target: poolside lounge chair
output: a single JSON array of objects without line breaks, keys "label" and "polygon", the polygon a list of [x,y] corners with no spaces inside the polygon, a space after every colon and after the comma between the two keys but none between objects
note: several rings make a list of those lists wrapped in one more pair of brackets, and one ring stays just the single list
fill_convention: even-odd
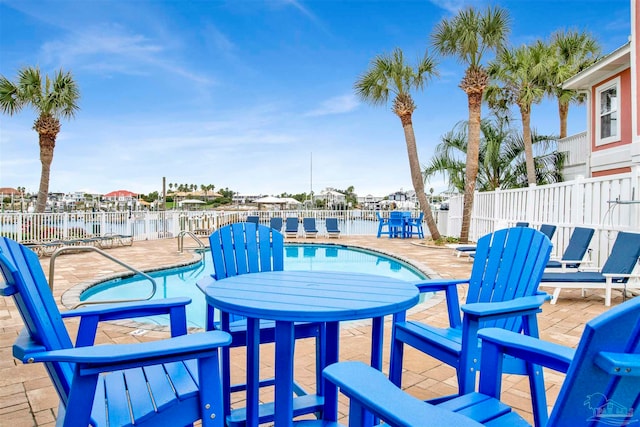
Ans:
[{"label": "poolside lounge chair", "polygon": [[555,287],[551,304],[556,304],[561,288],[582,289],[584,294],[586,289],[605,289],[605,306],[610,306],[612,289],[621,289],[625,295],[627,290],[634,288],[640,289],[640,268],[638,264],[640,257],[640,233],[618,232],[617,236],[611,251],[610,255],[600,271],[583,271],[559,273],[552,273],[548,272],[543,275],[541,286],[546,287]]},{"label": "poolside lounge chair", "polygon": [[279,232],[282,230],[283,222],[282,218],[280,217],[274,217],[270,218],[270,228]]},{"label": "poolside lounge chair", "polygon": [[[482,365],[478,392],[474,392],[443,402],[425,402],[412,396],[393,385],[381,372],[358,361],[339,362],[324,369],[323,376],[330,382],[336,384],[349,399],[349,425],[368,427],[374,426],[372,414],[391,426],[446,426],[467,427],[483,425],[510,427],[530,425],[521,416],[500,400],[503,354],[525,361],[530,377],[543,375],[539,365],[566,374],[561,389],[549,416],[547,411],[545,389],[533,389],[531,395],[535,425],[548,427],[585,425],[594,426],[611,426],[634,425],[638,420],[638,403],[640,399],[640,376],[637,371],[640,358],[640,297],[612,309],[587,322],[578,345],[575,349],[497,328],[486,328],[479,332],[482,342]],[[330,421],[323,426],[335,426]],[[306,427],[304,422],[297,427]]]},{"label": "poolside lounge chair", "polygon": [[551,240],[556,232],[557,226],[549,224],[542,224],[539,230],[544,234]]},{"label": "poolside lounge chair", "polygon": [[312,237],[317,238],[318,231],[316,227],[316,222],[315,218],[311,217],[309,218],[303,218],[303,224],[304,234],[305,238]]},{"label": "poolside lounge chair", "polygon": [[326,218],[325,224],[327,233],[330,238],[334,237],[339,238],[340,236],[340,231],[338,227],[338,222],[337,218]]},{"label": "poolside lounge chair", "polygon": [[[217,229],[209,238],[214,269],[213,279],[219,280],[238,275],[268,271],[282,271],[284,267],[284,239],[281,233],[263,225],[256,225],[252,223],[234,223]],[[246,384],[231,384],[230,371],[231,367],[229,347],[222,350],[224,411],[228,427],[245,425],[247,415],[243,410],[231,411],[231,393],[246,390]],[[245,347],[247,340],[247,329],[252,326],[249,320],[241,316],[229,315],[216,322],[215,310],[208,305],[206,330],[223,328],[230,331],[232,338],[230,348]],[[321,348],[322,344],[321,339],[323,328],[320,323],[295,323],[293,334],[295,339],[316,337],[316,384],[320,384],[320,374],[322,363],[320,355],[324,354]],[[275,321],[259,320],[257,326],[254,321],[253,327],[260,327],[260,343],[273,343],[275,339]],[[273,414],[261,411],[260,418],[262,422],[273,421]],[[260,387],[273,386],[273,378],[260,380]],[[198,281],[197,286],[204,292],[210,279]],[[296,385],[297,393],[304,394],[302,388]],[[222,326],[225,322],[229,322],[227,327]]]},{"label": "poolside lounge chair", "polygon": [[[217,416],[223,413],[221,383],[219,374],[218,348],[230,344],[231,336],[220,330],[186,335],[185,306],[191,300],[185,297],[121,304],[105,304],[60,313],[57,307],[37,256],[29,249],[7,238],[0,238],[0,269],[5,281],[0,281],[0,295],[12,296],[26,326],[13,345],[13,356],[25,363],[44,363],[60,400],[57,424],[61,426],[152,425],[190,425],[200,419],[203,426],[220,426]],[[93,345],[98,322],[152,315],[170,313],[172,338],[163,340],[133,344]],[[74,348],[62,318],[81,317]]]},{"label": "poolside lounge chair", "polygon": [[299,221],[297,217],[287,217],[285,221],[285,235],[287,238],[290,237],[297,237],[298,233]]},{"label": "poolside lounge chair", "polygon": [[[463,255],[469,256],[475,253],[476,249],[476,245],[454,245],[453,248],[455,254],[459,257]],[[528,227],[530,223],[526,222],[516,222],[515,227]]]},{"label": "poolside lounge chair", "polygon": [[589,251],[589,245],[594,233],[594,228],[575,227],[571,235],[568,244],[560,259],[555,259],[553,256],[547,265],[547,269],[559,269],[563,272],[567,271],[567,269],[577,269],[583,263],[591,261],[584,260]]},{"label": "poolside lounge chair", "polygon": [[[549,296],[538,291],[538,286],[553,245],[545,235],[532,228],[515,227],[500,230],[479,239],[471,274],[468,279],[451,279],[431,280],[416,284],[421,292],[445,291],[450,326],[446,328],[440,328],[416,321],[397,321],[393,327],[390,369],[390,378],[396,385],[401,386],[404,345],[407,344],[457,369],[459,393],[464,394],[474,390],[476,374],[480,367],[480,345],[477,334],[478,328],[490,325],[538,337],[538,329],[536,315]],[[469,285],[465,304],[461,308],[464,316],[461,320],[458,292],[458,285]],[[508,368],[513,373],[522,373],[523,366],[515,366]]]}]

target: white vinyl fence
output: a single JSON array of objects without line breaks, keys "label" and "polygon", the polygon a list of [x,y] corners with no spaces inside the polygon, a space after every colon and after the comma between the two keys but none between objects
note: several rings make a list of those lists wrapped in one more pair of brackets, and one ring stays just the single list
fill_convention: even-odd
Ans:
[{"label": "white vinyl fence", "polygon": [[[530,226],[538,228],[543,223],[553,224],[558,227],[553,240],[556,254],[560,255],[566,246],[573,228],[577,226],[593,228],[596,232],[591,244],[592,256],[595,266],[601,266],[607,258],[618,231],[640,232],[640,179],[638,174],[628,173],[598,178],[583,178],[557,184],[532,187],[521,189],[476,193],[470,229],[470,240],[475,240],[484,235],[497,229],[515,225],[519,221],[528,221]],[[449,207],[448,229],[451,236],[459,236],[461,225],[463,196],[456,196],[450,200]]]}]

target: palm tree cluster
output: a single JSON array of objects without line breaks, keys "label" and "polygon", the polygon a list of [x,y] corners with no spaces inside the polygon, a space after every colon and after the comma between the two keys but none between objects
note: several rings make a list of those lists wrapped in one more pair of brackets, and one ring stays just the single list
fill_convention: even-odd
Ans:
[{"label": "palm tree cluster", "polygon": [[[478,174],[475,188],[479,191],[489,191],[524,187],[528,185],[525,156],[525,145],[523,136],[518,129],[513,128],[508,117],[496,114],[481,121],[481,136],[479,150]],[[464,121],[459,123],[449,132],[444,135],[440,144],[436,147],[434,156],[424,170],[425,177],[429,178],[439,173],[443,173],[448,177],[452,191],[463,193],[465,188],[465,179],[466,155],[468,147],[468,122]],[[537,134],[535,130],[531,134],[533,151],[535,155],[536,182],[540,184],[549,184],[561,181],[562,177],[561,171],[564,160],[564,153],[557,152],[557,141],[554,136]]]},{"label": "palm tree cluster", "polygon": [[[508,39],[510,20],[507,10],[497,7],[487,7],[483,12],[469,6],[450,19],[444,19],[437,24],[431,36],[430,46],[442,57],[454,57],[466,67],[459,86],[468,97],[468,119],[449,134],[445,135],[436,156],[424,172],[427,178],[437,170],[447,173],[452,185],[464,194],[460,242],[467,242],[475,191],[501,187],[539,184],[561,180],[562,155],[548,151],[555,143],[555,138],[532,133],[530,121],[532,105],[540,102],[545,95],[557,97],[561,125],[560,138],[566,137],[566,121],[569,105],[583,100],[577,92],[561,89],[561,83],[597,60],[600,50],[597,43],[590,34],[576,31],[557,31],[546,41],[539,40],[530,45],[518,47],[508,47]],[[412,181],[433,239],[440,237],[425,196],[423,176],[418,175],[419,164],[412,118],[416,106],[410,94],[411,90],[422,89],[430,77],[437,75],[436,60],[427,54],[415,68],[406,64],[401,49],[395,49],[391,55],[378,55],[371,63],[370,68],[356,81],[355,90],[361,99],[374,105],[386,105],[391,92],[393,96],[393,112],[400,118],[404,131]],[[512,128],[505,128],[504,120],[482,121],[482,106],[483,102],[504,118],[511,106],[518,106],[522,123],[522,133],[516,137]],[[448,162],[447,156],[455,149],[463,154],[453,162]]]}]

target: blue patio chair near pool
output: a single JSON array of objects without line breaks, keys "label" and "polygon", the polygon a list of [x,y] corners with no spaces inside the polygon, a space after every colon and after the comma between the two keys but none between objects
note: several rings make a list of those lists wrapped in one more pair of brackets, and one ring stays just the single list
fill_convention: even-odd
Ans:
[{"label": "blue patio chair near pool", "polygon": [[287,238],[292,237],[294,238],[298,236],[299,221],[297,217],[287,217],[285,220],[285,234]]},{"label": "blue patio chair near pool", "polygon": [[[190,298],[178,298],[131,303],[99,305],[60,313],[57,307],[36,254],[9,238],[0,238],[0,269],[5,282],[0,283],[0,295],[12,296],[25,324],[13,347],[13,356],[25,363],[44,363],[60,400],[57,424],[61,426],[166,425],[186,426],[200,420],[203,426],[223,427],[223,405],[218,348],[230,344],[231,338],[226,332],[216,331],[186,335],[186,320],[184,306],[190,302]],[[172,338],[163,340],[133,344],[93,345],[98,322],[152,315],[170,313]],[[74,347],[62,318],[80,317],[79,330]]]},{"label": "blue patio chair near pool", "polygon": [[283,222],[282,218],[280,217],[274,217],[270,218],[270,228],[279,232],[282,230]]},{"label": "blue patio chair near pool", "polygon": [[246,217],[246,222],[250,222],[255,224],[259,224],[259,216],[255,215],[250,215]]},{"label": "blue patio chair near pool", "polygon": [[[404,392],[391,383],[383,373],[360,362],[351,361],[332,364],[323,371],[324,378],[338,386],[349,399],[349,425],[367,427],[374,426],[372,414],[390,426],[447,426],[466,427],[486,425],[497,427],[528,426],[528,422],[500,400],[504,356],[517,358],[527,365],[531,376],[543,376],[539,366],[566,374],[558,396],[549,416],[547,411],[544,389],[532,392],[531,400],[544,403],[533,405],[539,409],[533,413],[536,426],[558,427],[563,426],[619,426],[636,424],[640,416],[638,412],[640,397],[640,372],[638,368],[640,357],[640,298],[636,298],[610,310],[587,322],[578,345],[575,349],[497,328],[482,329],[479,334],[482,340],[482,366],[478,390],[444,402],[422,401]],[[332,422],[325,422],[324,427],[338,426]],[[305,427],[307,422],[301,422],[297,427]]]},{"label": "blue patio chair near pool", "polygon": [[414,233],[417,234],[418,238],[424,238],[424,235],[422,223],[424,216],[424,212],[420,212],[420,215],[416,218],[410,218],[407,224],[407,229],[408,237],[413,237]]},{"label": "blue patio chair near pool", "polygon": [[[459,395],[474,391],[476,373],[480,368],[480,344],[477,333],[481,327],[494,326],[538,337],[537,315],[542,304],[549,299],[548,295],[538,292],[538,286],[553,245],[545,235],[532,228],[516,227],[500,230],[479,239],[471,274],[468,279],[447,279],[431,280],[416,284],[421,292],[445,291],[449,321],[449,328],[440,328],[416,321],[399,321],[394,324],[390,370],[390,377],[395,384],[401,385],[404,345],[407,344],[457,369]],[[458,297],[458,285],[468,285],[466,303],[460,308]],[[517,364],[508,368],[513,373],[524,373],[524,367]],[[465,315],[460,318],[460,309]]]},{"label": "blue patio chair near pool", "polygon": [[389,221],[388,218],[383,218],[378,210],[377,212],[376,210],[376,215],[379,222],[378,227],[377,235],[378,239],[382,234],[385,234],[390,235]]},{"label": "blue patio chair near pool", "polygon": [[[219,280],[244,274],[268,271],[282,271],[284,267],[284,239],[281,233],[263,225],[256,225],[252,223],[235,223],[220,228],[211,234],[209,238],[214,269],[213,279]],[[207,309],[206,330],[221,329],[231,332],[232,340],[230,347],[245,347],[247,343],[247,330],[253,321],[240,316],[228,315],[217,320],[214,309],[210,305]],[[246,390],[246,384],[231,384],[230,373],[231,366],[229,347],[222,350],[223,391],[226,419],[229,426],[244,425],[247,415],[242,409],[231,411],[231,393]],[[316,337],[316,363],[317,386],[321,387],[322,347],[322,325],[317,323],[297,323],[294,329],[295,339]],[[275,339],[275,321],[261,320],[255,327],[260,327],[260,343],[273,343]],[[269,409],[261,410],[260,423],[273,421],[273,406]],[[260,380],[260,387],[274,386],[273,378]],[[296,386],[297,395],[302,396],[307,394],[301,387]],[[197,285],[205,292],[200,283]]]},{"label": "blue patio chair near pool", "polygon": [[309,218],[303,218],[303,224],[304,234],[305,238],[312,237],[317,238],[318,232],[319,232],[317,228],[316,227],[316,222],[315,218],[311,217],[307,217]]},{"label": "blue patio chair near pool", "polygon": [[561,288],[582,289],[583,297],[587,289],[605,289],[605,306],[611,306],[612,289],[622,289],[624,296],[629,289],[640,289],[640,233],[618,232],[610,254],[600,271],[582,271],[561,273],[547,272],[542,276],[542,287],[555,287],[551,304],[556,304]]},{"label": "blue patio chair near pool", "polygon": [[554,259],[553,256],[547,265],[547,269],[561,269],[562,272],[569,271],[568,269],[574,270],[580,267],[584,263],[591,262],[585,259],[589,252],[589,246],[594,233],[594,228],[575,227],[571,235],[567,246],[560,259]]},{"label": "blue patio chair near pool", "polygon": [[328,237],[332,238],[333,237],[339,238],[340,236],[340,231],[338,227],[338,222],[337,218],[326,218],[325,224]]}]

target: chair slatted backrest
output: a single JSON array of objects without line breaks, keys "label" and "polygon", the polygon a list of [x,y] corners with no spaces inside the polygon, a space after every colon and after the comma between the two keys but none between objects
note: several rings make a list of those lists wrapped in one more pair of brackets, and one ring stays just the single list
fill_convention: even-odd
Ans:
[{"label": "chair slatted backrest", "polygon": [[305,231],[317,231],[316,226],[316,222],[315,218],[311,217],[307,217],[309,218],[303,218],[303,227]]},{"label": "chair slatted backrest", "polygon": [[[466,303],[483,302],[499,302],[511,300],[515,298],[535,295],[538,291],[538,286],[549,258],[552,247],[550,240],[542,233],[534,229],[525,227],[515,227],[500,230],[479,239],[472,269]],[[483,327],[493,326],[519,332],[522,326],[521,318],[510,318],[483,323]]]},{"label": "chair slatted backrest", "polygon": [[609,256],[602,268],[601,273],[606,274],[629,274],[633,271],[640,256],[640,233],[619,232],[617,236]]},{"label": "chair slatted backrest", "polygon": [[270,219],[270,228],[271,228],[279,232],[281,231],[283,223],[283,221],[281,217],[273,217],[271,218]]},{"label": "chair slatted backrest", "polygon": [[298,225],[299,221],[297,217],[287,217],[285,221],[285,231],[288,232],[297,232],[298,230]]},{"label": "chair slatted backrest", "polygon": [[[640,364],[640,298],[635,298],[611,309],[586,324],[584,331],[549,420],[548,426],[591,425],[636,425],[640,420],[640,374],[637,369]],[[633,366],[628,371],[626,367],[604,362],[608,360],[619,360]]]},{"label": "chair slatted backrest", "polygon": [[326,227],[327,231],[332,232],[337,232],[339,231],[338,226],[338,222],[337,218],[326,218]]},{"label": "chair slatted backrest", "polygon": [[[67,349],[73,346],[56,304],[37,256],[33,251],[6,237],[0,237],[0,267],[5,283],[0,285],[3,296],[12,296],[25,325],[25,330],[36,345],[41,345],[47,350]],[[73,365],[68,363],[44,363],[49,375],[63,404],[67,404],[69,391],[73,373]]]},{"label": "chair slatted backrest", "polygon": [[[569,242],[562,256],[562,260],[582,260],[584,257],[587,251],[595,230],[591,228],[576,227],[573,232],[569,240]],[[575,267],[577,265],[571,265],[571,267]]]},{"label": "chair slatted backrest", "polygon": [[540,229],[538,229],[550,239],[552,239],[556,231],[557,227],[557,226],[549,224],[541,224]]},{"label": "chair slatted backrest", "polygon": [[214,268],[214,279],[219,280],[236,275],[266,271],[282,271],[284,263],[284,239],[281,233],[266,226],[252,223],[235,223],[223,227],[211,234],[209,238]]}]

